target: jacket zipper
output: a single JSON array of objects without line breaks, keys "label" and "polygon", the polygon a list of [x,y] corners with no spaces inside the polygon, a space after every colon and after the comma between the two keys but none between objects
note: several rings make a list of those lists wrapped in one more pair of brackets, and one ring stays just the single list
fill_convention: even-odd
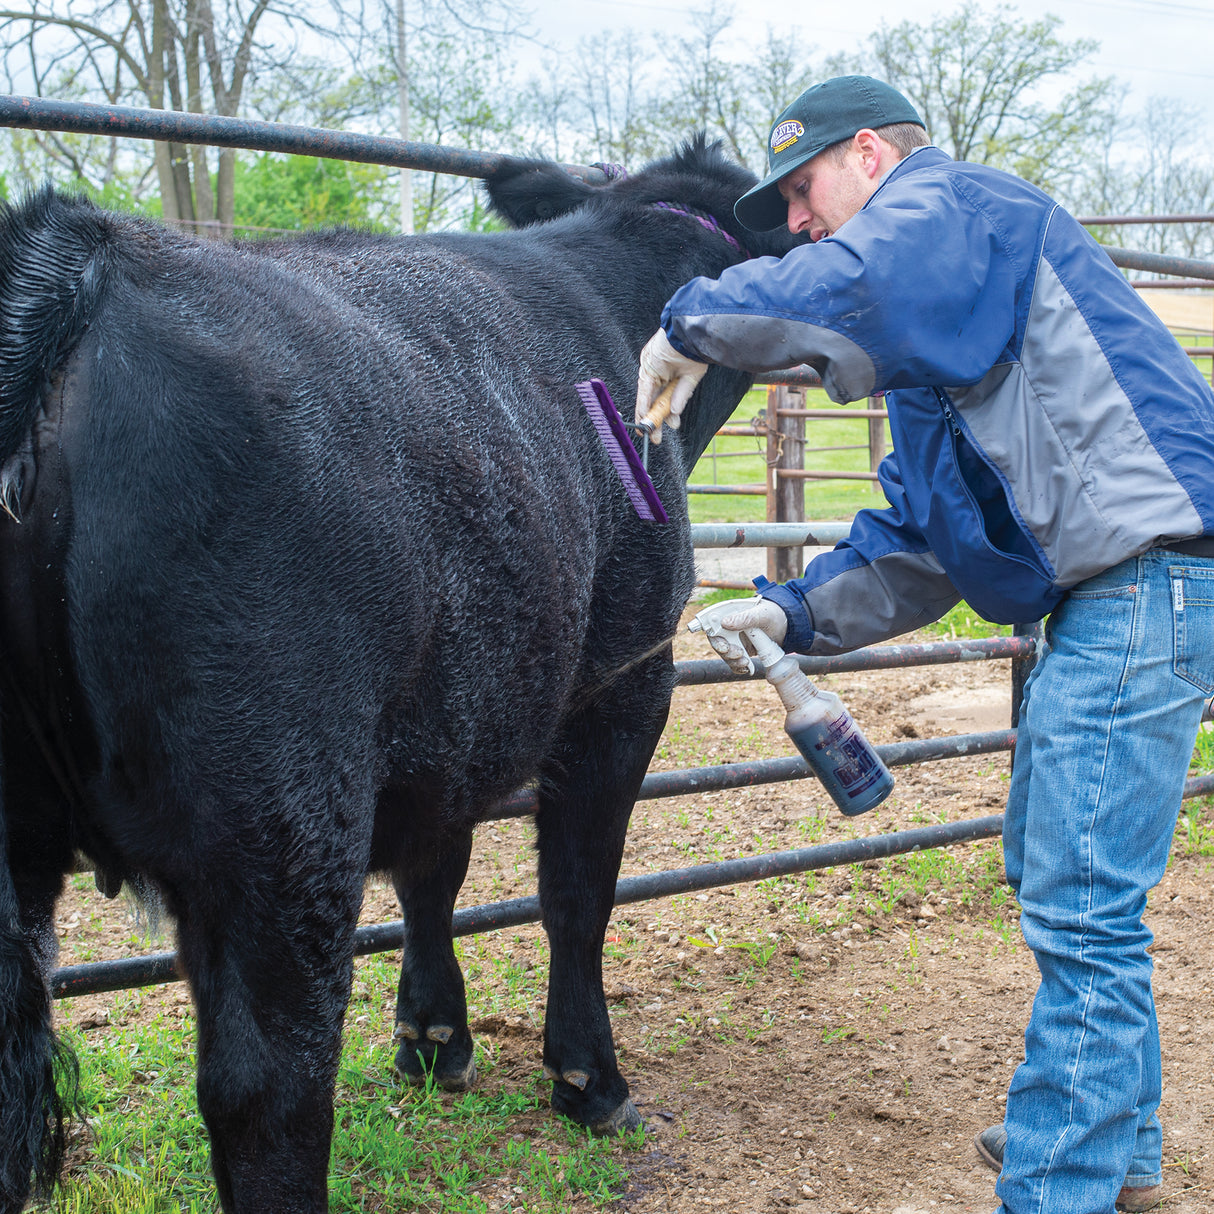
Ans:
[{"label": "jacket zipper", "polygon": [[950,426],[954,435],[961,435],[961,429],[953,413],[947,398],[938,388],[933,390],[942,409],[945,419]]}]

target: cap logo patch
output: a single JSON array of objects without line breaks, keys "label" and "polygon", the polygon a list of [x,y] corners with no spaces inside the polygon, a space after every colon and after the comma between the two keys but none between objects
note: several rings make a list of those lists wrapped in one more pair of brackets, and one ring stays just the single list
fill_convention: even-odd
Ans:
[{"label": "cap logo patch", "polygon": [[772,132],[770,143],[772,153],[777,154],[793,144],[804,134],[804,126],[794,118],[780,123]]}]

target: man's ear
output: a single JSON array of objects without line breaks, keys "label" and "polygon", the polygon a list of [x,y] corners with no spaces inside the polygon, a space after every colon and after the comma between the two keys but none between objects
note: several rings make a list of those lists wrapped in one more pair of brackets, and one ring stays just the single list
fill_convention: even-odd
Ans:
[{"label": "man's ear", "polygon": [[866,176],[872,179],[878,178],[889,168],[886,147],[875,131],[865,127],[854,136],[853,147],[860,157],[861,166]]}]

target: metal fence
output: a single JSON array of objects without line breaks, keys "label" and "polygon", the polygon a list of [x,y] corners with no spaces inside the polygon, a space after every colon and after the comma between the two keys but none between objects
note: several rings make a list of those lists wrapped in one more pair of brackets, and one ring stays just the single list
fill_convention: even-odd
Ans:
[{"label": "metal fence", "polygon": [[[198,115],[0,96],[0,126],[101,134],[305,154],[484,177],[509,157],[318,129]],[[620,879],[616,891],[617,904],[789,874],[996,836],[1001,830],[1001,814],[972,820]],[[834,658],[798,658],[806,673],[819,674],[965,661],[1012,660],[1008,730],[935,739],[919,739],[877,747],[887,765],[895,766],[1013,750],[1020,687],[1035,657],[1037,625],[1027,625],[1012,637],[915,645],[878,646]],[[646,775],[640,800],[809,778],[812,773],[798,756]],[[173,981],[181,977],[173,953],[59,968],[51,977],[52,994],[63,997]],[[786,523],[765,526],[708,525],[692,528],[696,547],[764,547],[782,549],[837,542],[848,524]],[[537,897],[530,897],[455,911],[452,930],[459,935],[534,922],[541,918]],[[1107,252],[1117,265],[1214,281],[1214,264],[1110,248]],[[357,954],[396,950],[402,944],[403,922],[359,928],[355,942]],[[676,664],[680,685],[740,681],[716,658]],[[535,810],[534,794],[523,790],[498,807],[497,817],[518,816]],[[1185,797],[1214,794],[1214,774],[1187,781]],[[781,375],[783,386],[803,386],[816,377],[807,367]],[[606,180],[598,168],[567,166],[588,181]],[[789,404],[793,416],[812,413]]]}]

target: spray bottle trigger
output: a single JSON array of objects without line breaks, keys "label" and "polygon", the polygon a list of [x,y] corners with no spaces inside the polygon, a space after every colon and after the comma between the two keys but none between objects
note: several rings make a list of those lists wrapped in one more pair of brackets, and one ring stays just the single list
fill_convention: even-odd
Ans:
[{"label": "spray bottle trigger", "polygon": [[741,633],[722,630],[708,635],[708,640],[714,651],[726,661],[736,673],[754,674],[753,660],[741,644]]},{"label": "spray bottle trigger", "polygon": [[755,669],[753,661],[743,644],[740,632],[727,630],[720,626],[720,617],[727,612],[721,609],[733,609],[732,604],[726,603],[702,610],[688,625],[689,631],[702,631],[713,649],[730,667],[736,674],[751,675]]}]

